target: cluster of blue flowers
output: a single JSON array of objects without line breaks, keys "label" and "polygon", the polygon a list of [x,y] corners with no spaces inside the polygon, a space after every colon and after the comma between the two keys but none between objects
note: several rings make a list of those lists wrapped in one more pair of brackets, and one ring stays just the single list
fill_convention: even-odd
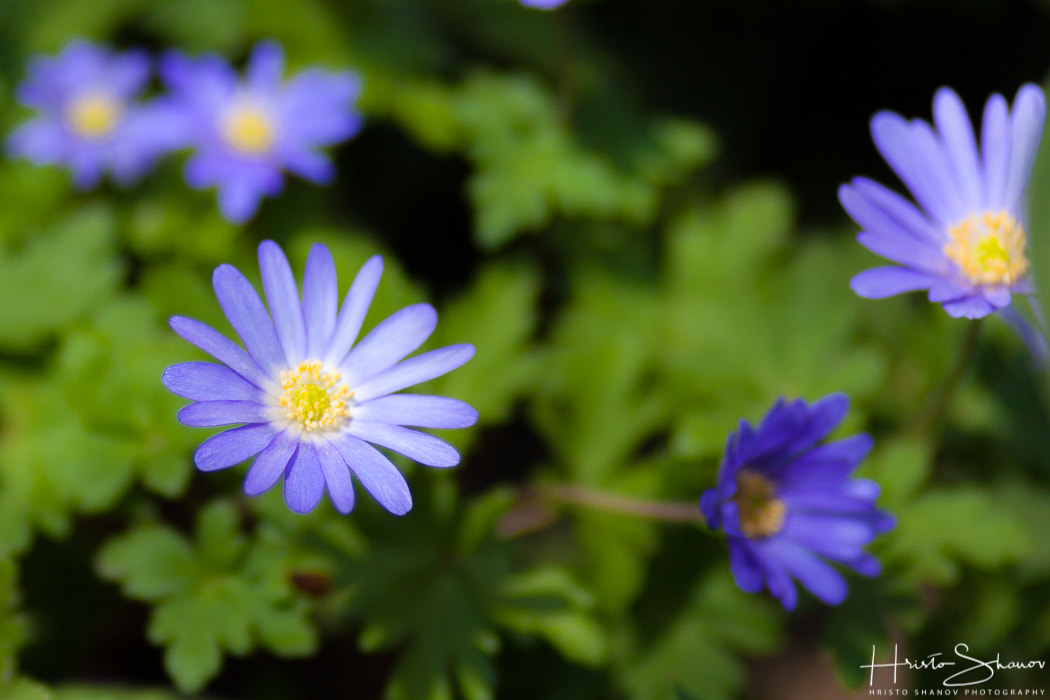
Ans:
[{"label": "cluster of blue flowers", "polygon": [[[878,112],[870,123],[876,147],[910,191],[920,208],[875,181],[860,176],[838,190],[842,205],[863,230],[857,237],[863,246],[898,265],[869,269],[852,278],[851,287],[861,297],[880,298],[916,290],[928,290],[929,301],[939,303],[953,317],[980,318],[998,310],[1008,311],[1013,295],[1034,292],[1026,251],[1026,189],[1044,127],[1046,104],[1042,90],[1032,84],[1021,87],[1011,111],[1002,95],[993,95],[985,106],[979,149],[964,105],[950,88],[937,91],[933,105],[935,126],[921,120],[908,121],[893,112]],[[723,528],[728,538],[731,567],[739,587],[755,593],[765,587],[790,610],[798,600],[792,577],[827,604],[841,603],[847,593],[844,579],[820,557],[848,566],[863,575],[876,576],[880,570],[878,562],[861,549],[877,535],[893,528],[894,518],[874,508],[879,486],[850,476],[872,446],[866,434],[815,447],[843,419],[849,400],[835,394],[808,406],[804,401],[778,402],[755,430],[746,420],[728,440],[716,487],[702,494],[701,508],[710,525]]]},{"label": "cluster of blue flowers", "polygon": [[141,50],[121,53],[83,41],[72,42],[57,57],[39,57],[30,62],[28,79],[17,89],[18,100],[40,114],[14,131],[7,140],[7,151],[39,165],[56,164],[69,168],[78,189],[93,188],[107,171],[121,186],[136,181],[164,155],[181,150],[193,151],[185,166],[185,179],[192,188],[217,187],[221,213],[236,224],[252,218],[262,198],[281,193],[286,170],[316,183],[327,183],[335,176],[332,164],[317,148],[340,143],[360,130],[363,118],[352,108],[362,84],[352,71],[304,70],[287,82],[283,81],[283,51],[276,42],[261,42],[253,50],[243,79],[219,56],[188,57],[174,50],[161,56],[158,71],[169,92],[146,102],[139,100],[151,81],[151,58]]},{"label": "cluster of blue flowers", "polygon": [[[250,496],[261,493],[283,477],[286,502],[294,512],[307,512],[318,504],[326,488],[336,509],[346,513],[354,506],[351,472],[387,510],[400,516],[412,506],[404,476],[370,443],[391,449],[430,467],[458,464],[458,453],[440,439],[403,427],[452,428],[472,426],[478,416],[471,407],[454,399],[393,393],[452,370],[473,356],[473,346],[455,345],[404,360],[433,330],[437,315],[426,303],[408,307],[381,323],[357,345],[353,345],[380,275],[381,261],[374,257],[360,270],[337,317],[335,270],[326,248],[315,245],[306,264],[301,300],[287,262],[276,244],[265,241],[258,252],[270,315],[243,276],[228,265],[216,269],[214,283],[219,302],[248,352],[199,322],[175,316],[170,323],[179,334],[225,364],[187,363],[169,368],[163,379],[169,390],[195,401],[178,415],[189,426],[241,425],[204,441],[194,457],[203,471],[229,467],[257,454],[243,487]],[[859,177],[839,191],[844,207],[863,228],[860,243],[900,265],[869,270],[851,281],[857,294],[874,298],[922,288],[952,316],[979,317],[1009,305],[1013,294],[1033,291],[1026,251],[1024,194],[1045,119],[1045,99],[1038,87],[1023,86],[1011,114],[998,94],[987,101],[980,154],[962,102],[951,90],[938,91],[934,104],[937,129],[922,121],[908,122],[893,113],[878,113],[871,122],[876,145],[918,200],[923,211],[878,183]],[[744,420],[729,437],[715,488],[703,493],[699,505],[709,525],[726,532],[732,571],[740,588],[753,593],[766,588],[789,610],[797,605],[796,580],[826,604],[839,604],[847,594],[846,582],[829,560],[869,577],[880,574],[880,564],[863,547],[894,526],[895,518],[875,507],[879,486],[852,475],[873,445],[865,434],[818,445],[845,418],[849,398],[837,393],[813,403],[779,400],[756,428]],[[230,167],[218,162],[211,173]]]},{"label": "cluster of blue flowers", "polygon": [[[258,249],[266,305],[242,274],[227,264],[214,270],[215,296],[244,348],[203,323],[176,315],[171,328],[221,363],[189,362],[169,367],[162,376],[167,389],[192,401],[177,418],[193,427],[235,426],[202,442],[193,459],[203,472],[227,468],[254,457],[243,486],[247,495],[258,495],[282,480],[286,504],[297,513],[311,512],[327,493],[338,512],[349,513],[356,502],[351,474],[387,511],[400,516],[411,510],[412,498],[405,478],[375,444],[434,468],[458,465],[459,453],[445,441],[410,428],[465,428],[477,422],[477,411],[457,399],[397,392],[455,369],[474,356],[472,345],[451,345],[407,359],[434,331],[438,315],[428,303],[403,308],[356,342],[383,269],[379,256],[365,262],[340,307],[334,261],[325,246],[315,244],[308,257],[300,291],[288,262],[277,244],[265,240]],[[169,91],[149,101],[138,101],[151,79],[151,59],[141,52],[118,53],[78,40],[54,58],[36,58],[17,97],[40,114],[8,137],[8,151],[36,163],[68,166],[78,187],[93,187],[107,171],[121,185],[138,179],[165,154],[189,148],[184,177],[193,188],[216,187],[222,213],[236,223],[252,217],[262,198],[281,192],[284,170],[318,183],[331,181],[334,167],[318,149],[350,138],[362,125],[353,105],[361,85],[354,73],[307,69],[284,83],[282,50],[270,41],[255,46],[243,79],[219,56],[188,57],[175,51],[161,56],[158,70]],[[858,177],[838,190],[842,205],[861,228],[858,242],[896,265],[866,270],[850,282],[859,296],[877,298],[923,289],[953,317],[979,318],[1009,308],[1014,295],[1034,292],[1027,252],[1025,192],[1045,123],[1046,101],[1039,87],[1025,85],[1011,107],[997,94],[985,104],[979,146],[961,98],[947,88],[938,91],[933,102],[934,125],[882,111],[870,123],[876,147],[914,196],[915,204],[868,178]],[[867,434],[819,445],[846,416],[849,398],[837,393],[812,403],[779,400],[755,428],[746,420],[729,436],[715,487],[702,494],[699,507],[709,525],[727,534],[732,572],[743,591],[769,590],[789,610],[798,602],[795,580],[827,604],[840,603],[848,593],[844,578],[828,561],[874,577],[881,567],[863,547],[894,526],[894,517],[877,509],[878,485],[852,476],[873,445]],[[525,5],[549,10],[565,0],[520,0]]]}]

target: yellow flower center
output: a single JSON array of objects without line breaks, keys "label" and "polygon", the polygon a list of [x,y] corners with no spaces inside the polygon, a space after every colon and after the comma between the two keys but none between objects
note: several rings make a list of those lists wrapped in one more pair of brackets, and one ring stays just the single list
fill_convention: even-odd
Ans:
[{"label": "yellow flower center", "polygon": [[282,372],[283,392],[278,402],[287,412],[287,418],[300,424],[305,432],[335,428],[349,417],[349,410],[344,401],[353,394],[347,385],[340,382],[340,373],[324,371],[321,362],[304,361],[300,363],[296,369]]},{"label": "yellow flower center", "polygon": [[776,498],[776,490],[772,481],[758,473],[745,469],[738,472],[736,482],[737,489],[733,499],[738,505],[739,526],[742,533],[749,538],[768,537],[781,531],[786,517],[787,509],[784,503]]},{"label": "yellow flower center", "polygon": [[1006,212],[986,213],[979,215],[972,215],[948,230],[950,241],[944,245],[943,251],[947,257],[956,263],[966,278],[974,285],[1009,285],[1019,280],[1027,271],[1029,264],[1025,254],[1026,238],[1022,225]]},{"label": "yellow flower center", "polygon": [[67,109],[67,119],[69,124],[76,133],[87,138],[97,139],[106,136],[114,129],[121,114],[122,109],[120,103],[105,95],[94,93],[89,93],[76,98]]},{"label": "yellow flower center", "polygon": [[245,154],[256,155],[267,152],[272,146],[276,135],[273,120],[269,114],[258,106],[250,104],[241,104],[233,108],[226,117],[222,130],[223,137],[232,148]]}]

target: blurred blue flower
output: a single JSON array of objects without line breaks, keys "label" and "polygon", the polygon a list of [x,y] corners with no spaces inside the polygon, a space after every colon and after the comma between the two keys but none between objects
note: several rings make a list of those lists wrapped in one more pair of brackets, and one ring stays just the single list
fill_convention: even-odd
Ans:
[{"label": "blurred blue flower", "polygon": [[569,0],[519,0],[522,5],[528,7],[547,10],[556,8],[566,4]]},{"label": "blurred blue flower", "polygon": [[818,447],[814,446],[843,420],[849,405],[847,396],[835,393],[810,405],[801,399],[789,403],[780,398],[755,430],[747,421],[741,421],[738,430],[729,436],[716,487],[705,492],[700,499],[700,507],[711,528],[723,528],[728,538],[730,565],[739,588],[754,593],[765,587],[789,610],[796,608],[797,594],[793,578],[827,604],[838,604],[848,595],[845,579],[823,559],[843,564],[868,577],[880,574],[879,562],[861,549],[877,535],[894,527],[894,518],[873,506],[880,490],[874,482],[850,477],[873,444],[869,436],[862,434]]},{"label": "blurred blue flower", "polygon": [[6,148],[11,155],[26,158],[38,165],[59,164],[70,168],[76,187],[83,189],[93,187],[108,170],[119,184],[128,184],[144,174],[167,148],[172,125],[165,110],[153,105],[139,105],[134,101],[150,80],[150,60],[144,52],[135,51],[119,54],[84,41],[74,41],[65,47],[57,57],[35,57],[29,63],[27,80],[18,87],[17,98],[24,105],[39,111],[39,115],[16,129],[7,139]]},{"label": "blurred blue flower", "polygon": [[244,350],[209,326],[185,317],[173,316],[169,323],[178,334],[224,364],[189,362],[167,367],[161,380],[171,392],[194,401],[179,412],[178,419],[187,426],[207,427],[242,424],[203,441],[193,458],[200,471],[225,469],[258,454],[247,474],[243,490],[249,495],[259,495],[284,477],[284,500],[294,512],[305,513],[317,506],[326,488],[337,510],[348,513],[355,505],[351,471],[385,509],[400,516],[413,505],[408,485],[391,461],[369,443],[385,447],[431,467],[450,467],[459,463],[458,451],[438,438],[404,427],[459,428],[475,424],[478,413],[464,402],[445,397],[392,393],[444,374],[467,362],[475,353],[472,345],[451,345],[401,361],[423,343],[436,327],[436,312],[428,303],[405,307],[376,326],[360,343],[354,344],[382,273],[382,259],[375,255],[360,269],[337,315],[337,283],[334,262],[327,248],[319,243],[310,250],[304,275],[301,301],[292,272],[282,251],[273,241],[263,241],[258,252],[268,312],[251,284],[231,265],[218,266],[212,280],[222,310],[244,343]]},{"label": "blurred blue flower", "polygon": [[1020,88],[1011,112],[1004,98],[996,93],[985,103],[980,152],[964,105],[953,91],[944,87],[936,93],[933,104],[934,126],[917,119],[910,122],[890,111],[875,114],[870,125],[876,147],[913,195],[921,210],[895,193],[873,181],[859,177],[838,190],[841,204],[863,229],[857,239],[871,251],[904,267],[888,266],[865,271],[852,278],[851,286],[861,297],[880,298],[908,291],[927,290],[930,302],[940,303],[952,317],[980,318],[1011,303],[1011,293],[1033,292],[1026,252],[1025,190],[1041,139],[1046,109],[1044,94],[1031,83]]},{"label": "blurred blue flower", "polygon": [[159,69],[171,93],[165,103],[179,117],[181,145],[195,150],[184,170],[187,183],[194,188],[218,187],[219,207],[226,218],[238,224],[253,216],[262,198],[279,194],[283,187],[283,169],[316,183],[328,183],[334,176],[333,164],[316,148],[338,143],[354,135],[362,126],[362,117],[352,108],[362,85],[357,75],[350,71],[332,72],[314,68],[300,72],[286,83],[282,82],[283,52],[278,44],[268,41],[257,44],[251,55],[243,82],[225,60],[213,54],[191,59],[175,51],[163,55]]}]

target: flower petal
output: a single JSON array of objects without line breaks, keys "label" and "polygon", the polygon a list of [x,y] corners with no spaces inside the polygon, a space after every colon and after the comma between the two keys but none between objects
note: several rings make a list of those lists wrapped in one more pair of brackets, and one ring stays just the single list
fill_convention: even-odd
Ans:
[{"label": "flower petal", "polygon": [[412,508],[412,497],[408,486],[403,476],[387,457],[370,445],[356,438],[343,434],[332,443],[343,457],[346,463],[365,488],[386,510],[395,515],[404,515]]},{"label": "flower petal", "polygon": [[990,303],[980,294],[974,294],[973,296],[946,302],[942,305],[946,312],[951,316],[957,318],[962,317],[974,319],[983,317],[995,311],[995,307]]},{"label": "flower petal", "polygon": [[398,426],[361,420],[353,419],[346,430],[349,434],[372,443],[391,449],[424,465],[435,467],[449,467],[457,465],[461,459],[458,452],[446,442],[430,435]]},{"label": "flower petal", "polygon": [[338,298],[338,291],[336,270],[333,259],[326,246],[322,244],[313,244],[307,259],[303,281],[302,300],[302,309],[306,333],[306,355],[310,358],[320,358],[335,327]]},{"label": "flower petal", "polygon": [[259,453],[270,443],[277,431],[267,423],[242,426],[224,431],[204,441],[195,452],[194,457],[195,466],[202,471],[214,471],[235,465]]},{"label": "flower petal", "polygon": [[336,364],[346,356],[356,339],[381,277],[383,265],[381,256],[376,255],[369,259],[362,267],[355,278],[345,298],[336,321],[335,329],[324,351],[323,363],[328,364]]},{"label": "flower petal", "polygon": [[442,375],[457,368],[473,357],[475,350],[472,345],[460,344],[433,350],[401,362],[363,382],[354,389],[354,399],[362,403],[400,390]]},{"label": "flower petal", "polygon": [[396,425],[405,425],[428,428],[460,428],[472,426],[478,419],[477,411],[464,402],[450,398],[434,396],[406,394],[384,396],[367,402],[353,408],[352,412],[353,418]]},{"label": "flower petal", "polygon": [[1009,110],[1005,99],[1000,94],[993,94],[986,103],[983,118],[981,135],[982,169],[985,190],[983,204],[988,210],[997,211],[1004,209],[1007,175],[1009,166],[1011,145],[1009,121]]},{"label": "flower petal", "polygon": [[883,298],[902,293],[926,289],[937,282],[939,278],[930,274],[911,269],[894,266],[884,266],[863,271],[852,278],[849,285],[857,295],[866,298]]},{"label": "flower petal", "polygon": [[805,549],[785,542],[778,550],[778,558],[792,576],[819,599],[830,605],[838,605],[844,600],[848,593],[847,585],[842,576],[829,565],[815,556]]},{"label": "flower petal", "polygon": [[284,253],[276,243],[267,239],[259,245],[258,256],[265,295],[276,333],[283,351],[287,367],[294,367],[305,359],[306,347],[306,331],[295,279]]},{"label": "flower petal", "polygon": [[1043,131],[1046,112],[1045,98],[1041,89],[1034,85],[1028,84],[1021,87],[1015,99],[1010,117],[1011,148],[1004,195],[1004,208],[1009,212],[1015,212],[1021,205],[1021,200],[1035,161]]},{"label": "flower petal", "polygon": [[233,400],[218,400],[216,401],[202,401],[193,403],[180,410],[177,416],[178,420],[185,425],[192,427],[210,427],[246,423],[265,423],[268,419],[266,407],[253,401]]},{"label": "flower petal", "polygon": [[301,443],[293,460],[287,468],[287,474],[284,484],[284,496],[286,504],[293,512],[304,514],[313,510],[323,498],[325,482],[314,446],[308,443]]},{"label": "flower petal", "polygon": [[256,496],[270,489],[284,473],[300,442],[288,431],[286,430],[277,434],[266,448],[261,451],[249,469],[243,487],[244,493],[249,496]]},{"label": "flower petal", "polygon": [[213,276],[213,284],[217,298],[226,316],[244,344],[248,352],[264,370],[273,373],[285,366],[284,359],[272,322],[256,292],[244,276],[232,266],[224,264],[215,269]]},{"label": "flower petal", "polygon": [[913,237],[898,231],[888,229],[876,232],[864,231],[860,232],[857,237],[858,242],[872,252],[891,261],[925,273],[935,274],[946,271],[949,264],[942,252],[931,248]]},{"label": "flower petal", "polygon": [[273,381],[245,351],[220,333],[204,323],[186,317],[174,316],[169,321],[169,325],[181,337],[226,365],[239,375],[263,390],[273,386]]},{"label": "flower petal", "polygon": [[271,94],[277,91],[281,86],[284,62],[283,50],[280,44],[271,40],[265,40],[257,43],[250,56],[246,74],[248,86],[253,91],[263,94]]},{"label": "flower petal", "polygon": [[740,589],[749,593],[757,593],[764,587],[765,581],[760,564],[755,559],[741,539],[743,538],[729,538],[729,557],[731,569],[735,580]]},{"label": "flower petal", "polygon": [[325,442],[320,442],[315,445],[319,462],[331,501],[338,511],[345,514],[352,511],[355,500],[353,486],[349,467],[341,454],[333,444]]},{"label": "flower petal", "polygon": [[264,393],[260,389],[226,366],[205,362],[186,362],[167,367],[162,374],[162,382],[167,389],[176,395],[196,401],[234,400],[260,401]]},{"label": "flower petal", "polygon": [[977,147],[970,119],[959,96],[949,88],[940,88],[935,95],[933,109],[935,123],[963,199],[976,207],[982,200],[982,181],[978,158]]},{"label": "flower petal", "polygon": [[881,112],[872,117],[871,128],[872,137],[879,152],[909,189],[921,207],[932,216],[938,224],[949,224],[956,212],[944,198],[941,183],[935,181],[934,170],[922,158],[926,155],[916,142],[917,132],[913,131],[910,124],[897,114],[890,112]]},{"label": "flower petal", "polygon": [[914,205],[893,191],[867,178],[859,177],[853,179],[849,185],[842,185],[839,190],[839,199],[843,206],[853,219],[863,228],[872,232],[887,230],[901,231],[925,242],[936,249],[941,247],[946,238],[945,232],[931,223]]},{"label": "flower petal", "polygon": [[353,387],[394,365],[421,345],[432,334],[437,322],[437,314],[433,307],[426,303],[412,305],[396,312],[376,326],[361,342],[354,346],[340,363],[345,381]]}]

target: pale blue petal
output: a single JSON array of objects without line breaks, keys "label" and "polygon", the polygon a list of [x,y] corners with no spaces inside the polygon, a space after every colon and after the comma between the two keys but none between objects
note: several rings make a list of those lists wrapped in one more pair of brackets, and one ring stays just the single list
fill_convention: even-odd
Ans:
[{"label": "pale blue petal", "polygon": [[338,298],[338,291],[336,270],[333,259],[326,246],[322,244],[314,244],[311,248],[306,264],[304,276],[302,298],[302,307],[306,331],[306,355],[311,358],[320,358],[326,347],[335,327]]},{"label": "pale blue petal", "polygon": [[376,255],[369,259],[362,267],[355,278],[345,298],[336,321],[335,329],[324,353],[322,360],[326,365],[336,364],[346,356],[357,337],[381,277],[383,264],[381,256]]},{"label": "pale blue petal", "polygon": [[295,279],[284,253],[275,242],[267,240],[259,244],[258,257],[264,290],[275,330],[284,354],[287,367],[295,367],[306,358],[306,332]]},{"label": "pale blue petal", "polygon": [[850,286],[859,296],[867,298],[883,298],[906,292],[915,291],[928,288],[940,280],[936,276],[910,269],[893,266],[885,266],[866,270],[853,277],[850,282]]},{"label": "pale blue petal", "polygon": [[319,442],[316,446],[317,455],[331,501],[338,511],[345,514],[351,512],[354,506],[355,497],[349,468],[338,449],[331,442]]},{"label": "pale blue petal", "polygon": [[403,476],[390,461],[390,460],[372,446],[356,438],[344,434],[332,442],[353,473],[361,482],[363,486],[386,510],[395,515],[404,515],[412,508],[412,498],[408,485]]},{"label": "pale blue petal", "polygon": [[432,334],[437,322],[437,312],[428,304],[416,304],[397,311],[378,325],[359,343],[354,346],[340,364],[345,383],[353,387],[394,365],[421,345]]},{"label": "pale blue petal", "polygon": [[284,496],[286,504],[293,512],[304,514],[313,510],[320,502],[324,493],[325,480],[314,447],[307,443],[301,443],[295,457],[287,468],[287,475],[284,482]]},{"label": "pale blue petal", "polygon": [[474,355],[474,347],[466,344],[445,347],[422,354],[404,361],[358,385],[354,390],[354,400],[364,402],[386,395],[442,375],[462,365]]},{"label": "pale blue petal", "polygon": [[997,211],[1003,210],[1005,202],[1006,183],[1010,159],[1010,123],[1009,110],[1005,99],[1000,94],[993,94],[986,103],[983,119],[981,137],[982,169],[985,188],[985,206],[988,210]]},{"label": "pale blue petal", "polygon": [[268,421],[268,409],[260,404],[252,401],[234,400],[217,400],[195,402],[181,409],[177,416],[178,420],[185,425],[192,427],[213,427],[245,423],[263,423]]},{"label": "pale blue petal", "polygon": [[356,419],[399,425],[404,425],[427,428],[442,428],[447,429],[469,427],[477,421],[478,412],[464,402],[450,398],[436,396],[405,394],[395,394],[374,399],[353,408],[352,415]]},{"label": "pale blue petal", "polygon": [[264,389],[273,385],[273,381],[245,351],[220,333],[204,323],[186,317],[174,316],[169,320],[169,324],[178,335],[226,365],[238,374],[259,387]]},{"label": "pale blue petal", "polygon": [[214,471],[235,465],[257,454],[270,443],[277,431],[267,423],[247,425],[225,431],[206,440],[199,446],[194,455],[195,466],[202,471]]},{"label": "pale blue petal", "polygon": [[234,400],[260,401],[264,394],[260,389],[226,366],[205,362],[187,362],[170,366],[162,373],[162,382],[167,389],[176,395],[196,401]]},{"label": "pale blue petal", "polygon": [[256,496],[270,489],[284,473],[300,442],[287,430],[276,435],[267,447],[259,453],[252,465],[249,469],[243,487],[244,493],[249,496]]},{"label": "pale blue petal", "polygon": [[285,367],[284,357],[271,320],[256,292],[244,276],[229,264],[222,264],[213,273],[213,284],[217,298],[227,318],[243,342],[248,352],[264,370],[273,373]]},{"label": "pale blue petal", "polygon": [[345,431],[358,438],[391,449],[424,465],[435,467],[447,467],[456,466],[460,460],[459,454],[452,446],[436,437],[398,426],[356,419],[352,419]]},{"label": "pale blue petal", "polygon": [[983,203],[982,182],[977,149],[971,121],[959,96],[949,88],[942,88],[935,93],[933,109],[935,124],[942,141],[964,200],[976,209]]}]

